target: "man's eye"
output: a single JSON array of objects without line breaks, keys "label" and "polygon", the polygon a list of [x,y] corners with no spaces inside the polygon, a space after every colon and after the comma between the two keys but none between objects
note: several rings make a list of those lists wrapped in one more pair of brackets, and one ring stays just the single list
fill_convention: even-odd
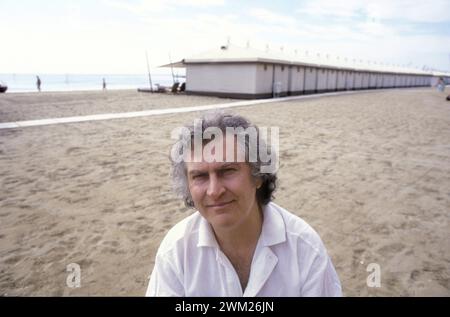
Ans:
[{"label": "man's eye", "polygon": [[196,174],[198,175],[194,175],[193,178],[194,179],[202,179],[206,177],[206,174]]},{"label": "man's eye", "polygon": [[225,169],[224,168],[223,173],[227,175],[230,174],[234,173],[236,170],[233,168],[227,168],[229,169]]}]

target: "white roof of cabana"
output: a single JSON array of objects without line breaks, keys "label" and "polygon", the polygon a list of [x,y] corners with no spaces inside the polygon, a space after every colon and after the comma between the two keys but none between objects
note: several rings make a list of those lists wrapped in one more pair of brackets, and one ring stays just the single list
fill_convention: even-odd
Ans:
[{"label": "white roof of cabana", "polygon": [[223,63],[270,63],[290,65],[308,66],[339,69],[361,71],[418,75],[432,75],[432,72],[411,68],[401,67],[371,62],[365,62],[361,60],[349,59],[338,57],[330,57],[329,55],[304,53],[300,54],[289,54],[279,51],[268,50],[264,51],[248,47],[244,48],[234,45],[229,44],[182,60],[174,63],[161,66],[162,67],[186,67],[186,64]]},{"label": "white roof of cabana", "polygon": [[450,77],[450,73],[446,73],[437,71],[433,71],[432,74],[433,76],[440,77]]}]

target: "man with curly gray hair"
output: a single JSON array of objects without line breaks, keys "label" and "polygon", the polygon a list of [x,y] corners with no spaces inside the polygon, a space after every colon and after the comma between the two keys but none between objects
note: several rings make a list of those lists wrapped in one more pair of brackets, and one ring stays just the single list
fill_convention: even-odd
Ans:
[{"label": "man with curly gray hair", "polygon": [[158,249],[146,296],[209,296],[228,297],[251,296],[341,296],[341,288],[338,276],[319,236],[309,225],[300,218],[272,202],[277,180],[276,171],[278,162],[274,148],[277,144],[278,128],[271,132],[271,143],[265,141],[267,134],[244,117],[224,112],[213,112],[178,131],[178,139],[171,152],[172,172],[175,192],[181,197],[187,206],[195,208],[196,212],[173,227],[166,236]]}]

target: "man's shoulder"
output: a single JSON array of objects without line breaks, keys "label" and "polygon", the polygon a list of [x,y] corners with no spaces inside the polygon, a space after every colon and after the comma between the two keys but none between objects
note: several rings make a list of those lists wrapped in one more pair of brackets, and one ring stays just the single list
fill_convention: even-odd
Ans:
[{"label": "man's shoulder", "polygon": [[293,240],[298,243],[305,244],[309,246],[317,252],[320,253],[323,247],[322,241],[319,235],[312,226],[299,216],[272,202],[269,206],[280,214],[283,219],[288,240]]},{"label": "man's shoulder", "polygon": [[170,251],[175,249],[179,244],[183,245],[187,239],[191,239],[193,234],[197,233],[200,225],[201,217],[200,213],[197,210],[196,212],[185,218],[173,226],[168,232],[161,243],[158,252],[160,254],[164,254]]}]

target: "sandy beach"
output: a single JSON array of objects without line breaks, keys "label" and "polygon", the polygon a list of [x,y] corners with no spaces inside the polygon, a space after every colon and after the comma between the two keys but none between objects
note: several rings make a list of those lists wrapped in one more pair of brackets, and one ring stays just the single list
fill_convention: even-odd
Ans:
[{"label": "sandy beach", "polygon": [[[448,86],[446,94],[427,88],[383,91],[241,107],[231,110],[247,117],[259,126],[280,128],[280,158],[279,183],[275,202],[306,220],[320,234],[337,270],[346,296],[450,296],[450,102],[444,100],[449,91]],[[141,296],[145,293],[155,254],[163,237],[173,225],[193,212],[172,194],[169,173],[170,132],[199,116],[199,112],[180,114],[0,130],[0,296],[69,296],[90,295],[113,296]],[[86,92],[11,94],[0,95],[0,122],[228,103],[230,99],[179,95],[141,94],[134,91],[110,91],[106,92]],[[81,266],[81,287],[73,289],[66,286],[66,266],[75,262]],[[381,288],[367,287],[367,265],[377,263],[381,269]]]}]

